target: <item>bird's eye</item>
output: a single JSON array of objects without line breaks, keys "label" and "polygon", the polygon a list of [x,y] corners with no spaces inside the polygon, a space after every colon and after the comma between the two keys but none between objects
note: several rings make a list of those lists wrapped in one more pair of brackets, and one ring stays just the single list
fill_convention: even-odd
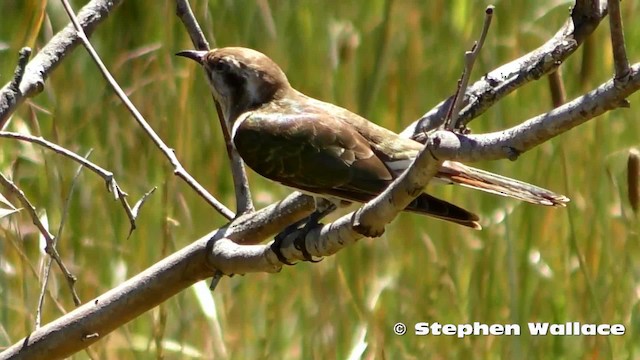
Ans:
[{"label": "bird's eye", "polygon": [[212,70],[218,72],[227,72],[230,70],[230,66],[226,62],[219,60],[215,62],[214,62],[212,66]]}]

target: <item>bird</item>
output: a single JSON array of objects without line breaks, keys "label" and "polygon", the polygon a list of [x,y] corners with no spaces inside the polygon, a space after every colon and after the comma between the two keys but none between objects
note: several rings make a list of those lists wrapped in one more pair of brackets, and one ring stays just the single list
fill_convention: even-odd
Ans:
[{"label": "bird", "polygon": [[[233,145],[246,165],[263,177],[314,196],[318,205],[325,199],[331,204],[358,202],[366,203],[378,195],[406,170],[425,145],[414,140],[403,137],[342,107],[307,96],[294,88],[281,68],[271,58],[256,50],[240,47],[224,47],[211,50],[185,50],[175,54],[194,60],[202,66],[215,99],[220,105]],[[434,178],[442,182],[459,185],[540,205],[559,207],[565,206],[569,199],[565,196],[537,186],[452,161],[444,161]],[[479,218],[475,213],[423,192],[404,210],[448,221],[474,229],[481,229]]]}]

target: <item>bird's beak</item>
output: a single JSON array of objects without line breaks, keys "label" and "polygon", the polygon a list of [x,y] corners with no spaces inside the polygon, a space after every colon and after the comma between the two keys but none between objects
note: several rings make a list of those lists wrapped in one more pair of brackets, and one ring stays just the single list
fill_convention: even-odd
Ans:
[{"label": "bird's beak", "polygon": [[191,59],[201,64],[202,64],[204,58],[208,51],[192,50],[186,50],[175,53],[177,54],[175,55],[185,57]]}]

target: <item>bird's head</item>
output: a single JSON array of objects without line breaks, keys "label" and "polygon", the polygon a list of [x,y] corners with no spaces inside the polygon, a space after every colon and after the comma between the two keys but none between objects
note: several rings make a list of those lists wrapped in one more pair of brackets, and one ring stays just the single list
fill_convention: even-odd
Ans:
[{"label": "bird's head", "polygon": [[237,47],[227,47],[206,51],[188,50],[177,53],[177,55],[189,58],[198,62],[204,67],[207,77],[215,98],[220,104],[223,110],[226,120],[232,123],[243,112],[256,108],[266,103],[284,96],[289,91],[290,86],[285,74],[275,62],[265,55],[252,49]]}]

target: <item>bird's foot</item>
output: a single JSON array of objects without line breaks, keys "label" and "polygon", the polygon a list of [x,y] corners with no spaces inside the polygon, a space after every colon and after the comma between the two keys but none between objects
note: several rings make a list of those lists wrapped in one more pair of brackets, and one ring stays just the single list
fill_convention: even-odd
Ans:
[{"label": "bird's foot", "polygon": [[282,253],[282,246],[283,242],[289,235],[298,230],[299,222],[295,223],[287,227],[281,232],[274,237],[274,241],[271,246],[271,249],[274,253],[280,262],[287,265],[295,265],[295,263],[289,262],[286,257]]},{"label": "bird's foot", "polygon": [[316,211],[307,217],[288,226],[281,232],[275,236],[274,241],[270,247],[280,262],[287,265],[295,265],[291,262],[282,254],[282,248],[284,240],[289,236],[294,235],[293,246],[302,253],[304,261],[315,262],[321,261],[313,258],[306,246],[305,242],[307,234],[312,230],[323,225],[319,221],[325,216],[337,208],[333,205]]},{"label": "bird's foot", "polygon": [[303,256],[304,261],[312,262],[314,263],[319,262],[323,259],[321,258],[317,260],[313,258],[313,257],[308,250],[306,244],[306,237],[309,232],[314,229],[318,227],[322,227],[324,224],[319,223],[317,219],[310,217],[309,220],[299,232],[293,242],[295,248],[301,252]]}]

